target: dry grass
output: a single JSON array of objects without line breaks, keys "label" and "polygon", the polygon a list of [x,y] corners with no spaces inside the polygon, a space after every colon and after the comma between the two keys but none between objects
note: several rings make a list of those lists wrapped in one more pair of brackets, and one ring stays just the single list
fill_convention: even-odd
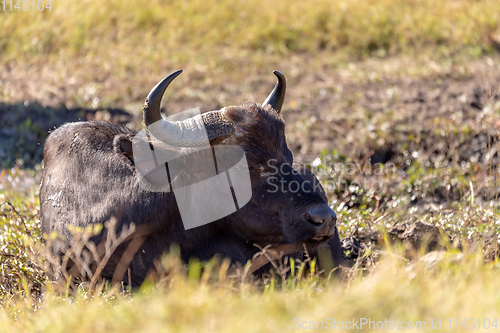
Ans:
[{"label": "dry grass", "polygon": [[[119,61],[132,61],[136,58],[152,61],[166,58],[173,62],[185,61],[189,58],[202,59],[208,54],[220,52],[220,57],[224,57],[224,49],[245,52],[285,53],[300,51],[314,52],[324,49],[334,50],[345,49],[359,56],[368,55],[372,52],[395,53],[408,50],[419,51],[424,48],[444,46],[450,52],[472,46],[479,53],[493,48],[492,39],[500,32],[498,27],[500,18],[499,2],[491,0],[471,1],[460,0],[435,2],[428,0],[385,0],[381,1],[365,0],[338,2],[319,0],[290,4],[284,1],[270,2],[260,0],[244,1],[156,1],[140,2],[111,0],[102,2],[90,1],[75,2],[60,0],[53,3],[53,11],[33,12],[5,12],[1,25],[3,33],[1,48],[7,59],[40,55],[62,58],[80,54],[90,58],[104,54]],[[135,56],[123,60],[123,51]],[[211,61],[222,63],[220,58],[210,57]]]},{"label": "dry grass", "polygon": [[[0,50],[2,54],[4,90],[0,97],[5,101],[21,101],[32,98],[50,105],[60,103],[93,108],[141,101],[150,86],[167,72],[183,67],[186,71],[183,77],[191,88],[176,92],[179,98],[202,97],[210,87],[237,83],[249,98],[256,92],[255,74],[261,75],[257,81],[277,68],[296,78],[308,70],[315,71],[346,66],[350,62],[367,58],[405,55],[412,58],[459,59],[463,61],[493,52],[498,45],[500,14],[500,5],[494,0],[469,1],[463,0],[432,1],[372,0],[340,1],[316,0],[291,4],[285,1],[191,1],[76,1],[59,0],[54,2],[50,12],[0,12]],[[419,73],[427,69],[429,60],[415,67]],[[26,82],[26,77],[38,79]]]},{"label": "dry grass", "polygon": [[[235,328],[249,332],[274,331],[290,331],[305,320],[305,327],[322,320],[326,325],[328,317],[337,321],[360,320],[365,317],[375,321],[393,321],[396,326],[402,321],[426,322],[425,327],[415,331],[429,332],[433,321],[441,320],[442,331],[455,331],[455,318],[461,324],[465,318],[468,326],[470,317],[476,326],[478,318],[483,325],[486,318],[492,323],[498,323],[500,296],[497,286],[498,276],[498,263],[494,262],[484,265],[480,253],[462,256],[453,251],[436,261],[422,260],[410,264],[399,256],[397,249],[383,253],[381,261],[371,273],[363,274],[356,269],[349,279],[344,281],[336,279],[325,280],[307,275],[299,279],[295,276],[290,276],[286,284],[270,281],[260,287],[253,284],[224,278],[224,268],[213,269],[208,264],[199,281],[198,275],[179,269],[178,257],[171,255],[163,260],[163,266],[172,268],[167,280],[157,284],[147,284],[131,296],[110,291],[97,296],[91,296],[81,289],[79,294],[68,298],[49,292],[44,293],[42,302],[34,303],[30,298],[16,299],[3,304],[0,313],[0,331],[72,332],[103,331],[135,332],[166,331],[200,331],[233,332]],[[458,326],[458,331],[465,331],[464,327]]]}]

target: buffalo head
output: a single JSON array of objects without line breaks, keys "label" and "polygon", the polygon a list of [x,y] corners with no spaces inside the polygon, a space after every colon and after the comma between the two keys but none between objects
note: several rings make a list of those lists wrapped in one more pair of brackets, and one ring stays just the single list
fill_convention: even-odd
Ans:
[{"label": "buffalo head", "polygon": [[190,147],[202,145],[198,129],[205,130],[211,146],[231,145],[241,147],[245,152],[251,180],[252,194],[250,201],[236,212],[224,219],[228,226],[235,234],[250,242],[277,245],[287,243],[304,243],[316,245],[330,238],[335,232],[336,215],[321,195],[315,191],[314,185],[293,168],[293,156],[286,143],[284,122],[280,114],[286,92],[286,83],[284,75],[275,71],[278,81],[273,90],[262,105],[248,102],[238,106],[231,106],[215,111],[208,112],[182,121],[173,122],[162,118],[160,111],[161,99],[168,86],[182,71],[177,71],[167,76],[152,89],[147,98],[143,109],[145,125],[150,129],[155,124],[161,124],[161,135],[158,139],[168,144],[183,147]]}]

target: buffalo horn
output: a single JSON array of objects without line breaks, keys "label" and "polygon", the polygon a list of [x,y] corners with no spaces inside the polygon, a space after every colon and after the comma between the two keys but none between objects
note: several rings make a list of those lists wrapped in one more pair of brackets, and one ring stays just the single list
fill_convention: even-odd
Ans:
[{"label": "buffalo horn", "polygon": [[286,88],[286,82],[285,77],[282,73],[278,71],[272,72],[277,76],[278,80],[274,88],[263,104],[263,106],[269,105],[279,113],[280,113],[282,108],[285,96]]},{"label": "buffalo horn", "polygon": [[182,121],[168,121],[161,116],[160,111],[161,101],[165,91],[169,85],[183,70],[179,70],[170,74],[163,79],[151,90],[146,99],[143,109],[143,114],[145,125],[153,136],[157,139],[169,144],[182,147],[202,146],[206,144],[206,137],[212,145],[222,140],[230,135],[234,132],[234,127],[233,123],[225,119],[221,111],[212,111],[186,119]]}]

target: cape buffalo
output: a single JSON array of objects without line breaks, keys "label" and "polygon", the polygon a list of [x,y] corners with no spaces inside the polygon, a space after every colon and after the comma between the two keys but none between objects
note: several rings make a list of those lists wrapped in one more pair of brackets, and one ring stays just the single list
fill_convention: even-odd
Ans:
[{"label": "cape buffalo", "polygon": [[[280,113],[285,96],[286,84],[282,73],[274,71],[279,81],[263,104],[250,102],[205,113],[182,121],[172,122],[161,117],[160,110],[161,99],[168,86],[182,71],[177,71],[167,76],[152,89],[143,108],[144,123],[148,128],[156,122],[173,129],[166,140],[181,146],[191,146],[194,142],[185,142],[197,125],[203,127],[212,146],[231,145],[241,147],[245,153],[251,182],[251,197],[246,204],[233,213],[214,222],[186,230],[183,225],[176,198],[172,192],[150,191],[141,186],[134,160],[133,140],[137,133],[127,128],[104,122],[95,121],[68,123],[53,131],[46,140],[44,148],[44,167],[40,188],[40,217],[42,232],[46,235],[56,232],[64,238],[53,244],[52,251],[60,255],[67,249],[72,237],[69,226],[85,227],[104,223],[114,217],[119,231],[134,225],[145,230],[128,261],[126,270],[121,269],[118,278],[126,284],[140,285],[154,265],[154,261],[176,243],[179,247],[184,261],[194,256],[204,261],[217,254],[229,257],[233,263],[246,263],[258,250],[254,245],[278,247],[287,244],[305,245],[311,251],[326,243],[330,245],[332,257],[337,264],[343,258],[336,226],[336,213],[328,206],[326,197],[315,176],[307,169],[293,170],[293,158],[285,139],[285,125]],[[131,242],[128,238],[113,254],[99,275],[106,279],[116,278],[116,268]],[[298,183],[297,191],[276,191],[275,181],[287,184],[293,182]],[[96,244],[102,243],[105,236],[104,231],[90,239]],[[182,133],[176,133],[174,128],[181,129]],[[158,139],[150,135],[151,140]]]}]

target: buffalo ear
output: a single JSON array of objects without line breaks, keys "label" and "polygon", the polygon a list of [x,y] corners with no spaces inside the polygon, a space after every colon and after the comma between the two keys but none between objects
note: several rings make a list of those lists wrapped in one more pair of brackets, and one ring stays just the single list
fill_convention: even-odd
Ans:
[{"label": "buffalo ear", "polygon": [[114,149],[115,152],[122,155],[126,157],[133,163],[134,161],[132,146],[133,135],[128,134],[122,134],[115,136],[113,143]]}]

